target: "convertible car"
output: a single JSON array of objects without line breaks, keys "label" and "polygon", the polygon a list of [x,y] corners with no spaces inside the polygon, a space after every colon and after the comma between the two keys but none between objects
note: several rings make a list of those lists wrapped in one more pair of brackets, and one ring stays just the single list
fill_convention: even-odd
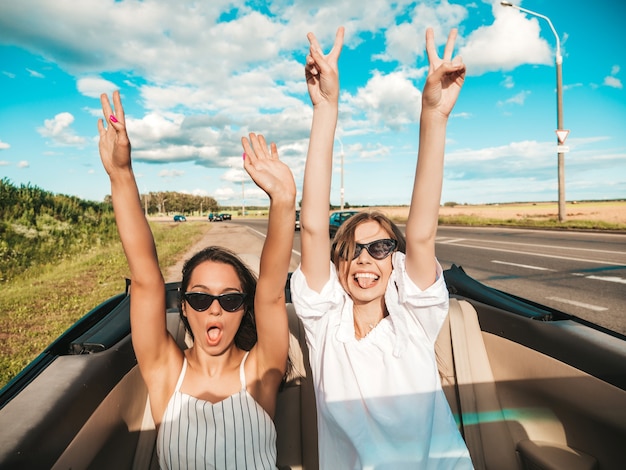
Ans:
[{"label": "convertible car", "polygon": [[[490,288],[470,278],[461,267],[453,266],[445,272],[451,300],[449,316],[435,347],[443,387],[477,469],[624,469],[626,458],[626,337],[570,315]],[[128,301],[132,290],[128,282],[124,291],[96,307],[69,329],[0,391],[0,469],[157,468],[154,427],[147,402],[146,388],[139,373],[131,342]],[[315,403],[303,330],[289,302],[290,354],[294,367],[278,396],[276,420],[279,469],[318,468]],[[167,284],[168,327],[182,349],[186,347],[185,333],[177,309],[178,283]]]}]

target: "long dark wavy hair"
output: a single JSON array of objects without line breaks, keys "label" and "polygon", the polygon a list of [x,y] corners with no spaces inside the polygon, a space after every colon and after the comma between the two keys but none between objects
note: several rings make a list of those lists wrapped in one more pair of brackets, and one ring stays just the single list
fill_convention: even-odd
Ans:
[{"label": "long dark wavy hair", "polygon": [[342,260],[352,260],[356,246],[355,231],[358,225],[370,221],[377,222],[386,232],[390,234],[390,238],[397,240],[396,250],[406,254],[406,239],[401,231],[394,222],[381,212],[377,211],[364,211],[354,215],[344,222],[339,228],[336,233],[332,244],[331,255],[331,260],[335,266],[339,275],[343,277],[347,276],[348,264],[344,266],[344,273],[340,269],[340,264]]},{"label": "long dark wavy hair", "polygon": [[244,302],[244,315],[234,339],[237,347],[248,352],[257,342],[257,336],[254,309],[254,300],[257,282],[257,278],[254,274],[235,253],[225,248],[217,246],[210,246],[201,250],[185,262],[182,271],[182,278],[178,301],[180,316],[187,332],[194,338],[187,318],[183,313],[182,305],[184,300],[183,295],[187,290],[191,276],[196,267],[206,261],[210,261],[222,263],[232,266],[235,270],[241,284],[242,290],[246,295]]}]

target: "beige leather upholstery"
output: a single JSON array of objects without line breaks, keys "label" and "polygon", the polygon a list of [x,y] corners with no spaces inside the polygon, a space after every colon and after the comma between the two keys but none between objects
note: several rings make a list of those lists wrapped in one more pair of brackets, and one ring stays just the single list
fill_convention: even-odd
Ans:
[{"label": "beige leather upholstery", "polygon": [[290,351],[291,371],[285,385],[279,393],[277,400],[277,409],[275,419],[277,431],[277,464],[280,469],[318,469],[317,428],[316,406],[315,397],[308,358],[308,350],[306,344],[303,327],[296,315],[292,304],[287,304],[290,332]]},{"label": "beige leather upholstery", "polygon": [[[447,319],[436,344],[437,359],[444,390],[454,414],[459,417],[461,395],[472,389],[475,411],[464,414],[461,430],[476,426],[480,440],[478,462],[484,462],[484,468],[502,470],[531,470],[618,468],[626,459],[626,450],[618,442],[626,429],[625,392],[533,350],[495,335],[481,331],[474,308],[465,300],[458,303],[463,315],[462,334],[467,341],[465,366],[470,368],[471,379],[456,383],[461,365],[455,357],[453,338]],[[144,469],[157,468],[155,454],[155,431],[148,406],[146,389],[136,367],[125,376],[94,413],[60,458],[54,468],[129,468]],[[278,438],[278,466],[282,469],[318,469],[316,409],[303,327],[289,303],[290,348],[291,372],[278,396],[275,420]],[[168,326],[182,348],[186,347],[177,311],[168,312]],[[596,397],[597,405],[589,406],[587,396]]]},{"label": "beige leather upholstery", "polygon": [[[625,415],[619,404],[624,402],[624,391],[611,387],[582,372],[520,345],[481,330],[476,312],[470,303],[452,298],[450,314],[435,346],[444,390],[454,412],[462,410],[461,429],[464,434],[476,469],[549,470],[592,470],[600,467],[597,458],[578,448],[597,449],[597,455],[605,455],[611,438],[606,431],[592,430],[591,417],[566,411],[569,407],[580,410],[590,408],[585,402],[585,389],[592,397],[604,397],[604,408]],[[619,464],[619,455],[607,460],[607,469]],[[558,413],[563,413],[571,422],[565,423]],[[611,422],[604,415],[598,422]],[[477,442],[467,439],[472,432]],[[603,413],[602,407],[596,407],[598,413]]]}]

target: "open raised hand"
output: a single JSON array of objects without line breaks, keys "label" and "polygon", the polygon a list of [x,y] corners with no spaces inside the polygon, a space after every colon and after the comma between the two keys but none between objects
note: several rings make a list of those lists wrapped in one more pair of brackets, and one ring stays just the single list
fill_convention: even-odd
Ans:
[{"label": "open raised hand", "polygon": [[296,191],[295,184],[292,172],[284,162],[280,161],[276,144],[272,142],[269,150],[264,136],[250,133],[248,138],[242,136],[242,144],[245,152],[243,156],[244,160],[244,168],[258,187],[262,189],[271,199],[279,198],[287,198],[291,199],[295,198]]}]

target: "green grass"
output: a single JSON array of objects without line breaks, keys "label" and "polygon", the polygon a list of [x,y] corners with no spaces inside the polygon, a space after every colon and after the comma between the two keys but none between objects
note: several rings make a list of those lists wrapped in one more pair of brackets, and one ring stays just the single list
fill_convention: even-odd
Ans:
[{"label": "green grass", "polygon": [[[130,276],[120,242],[116,241],[92,249],[56,263],[29,269],[14,279],[3,284],[0,293],[0,387],[2,387],[61,334],[81,317],[103,301],[124,290],[125,278]],[[199,239],[211,228],[210,224],[199,222],[189,222],[184,224],[164,223],[151,223],[161,264],[163,270],[177,262],[195,241]]]},{"label": "green grass", "polygon": [[580,230],[626,230],[626,224],[613,223],[593,220],[566,220],[560,223],[557,218],[514,218],[508,219],[490,218],[486,218],[470,215],[458,215],[456,216],[445,216],[439,217],[439,225],[485,226],[507,226],[523,228],[559,229]]}]

